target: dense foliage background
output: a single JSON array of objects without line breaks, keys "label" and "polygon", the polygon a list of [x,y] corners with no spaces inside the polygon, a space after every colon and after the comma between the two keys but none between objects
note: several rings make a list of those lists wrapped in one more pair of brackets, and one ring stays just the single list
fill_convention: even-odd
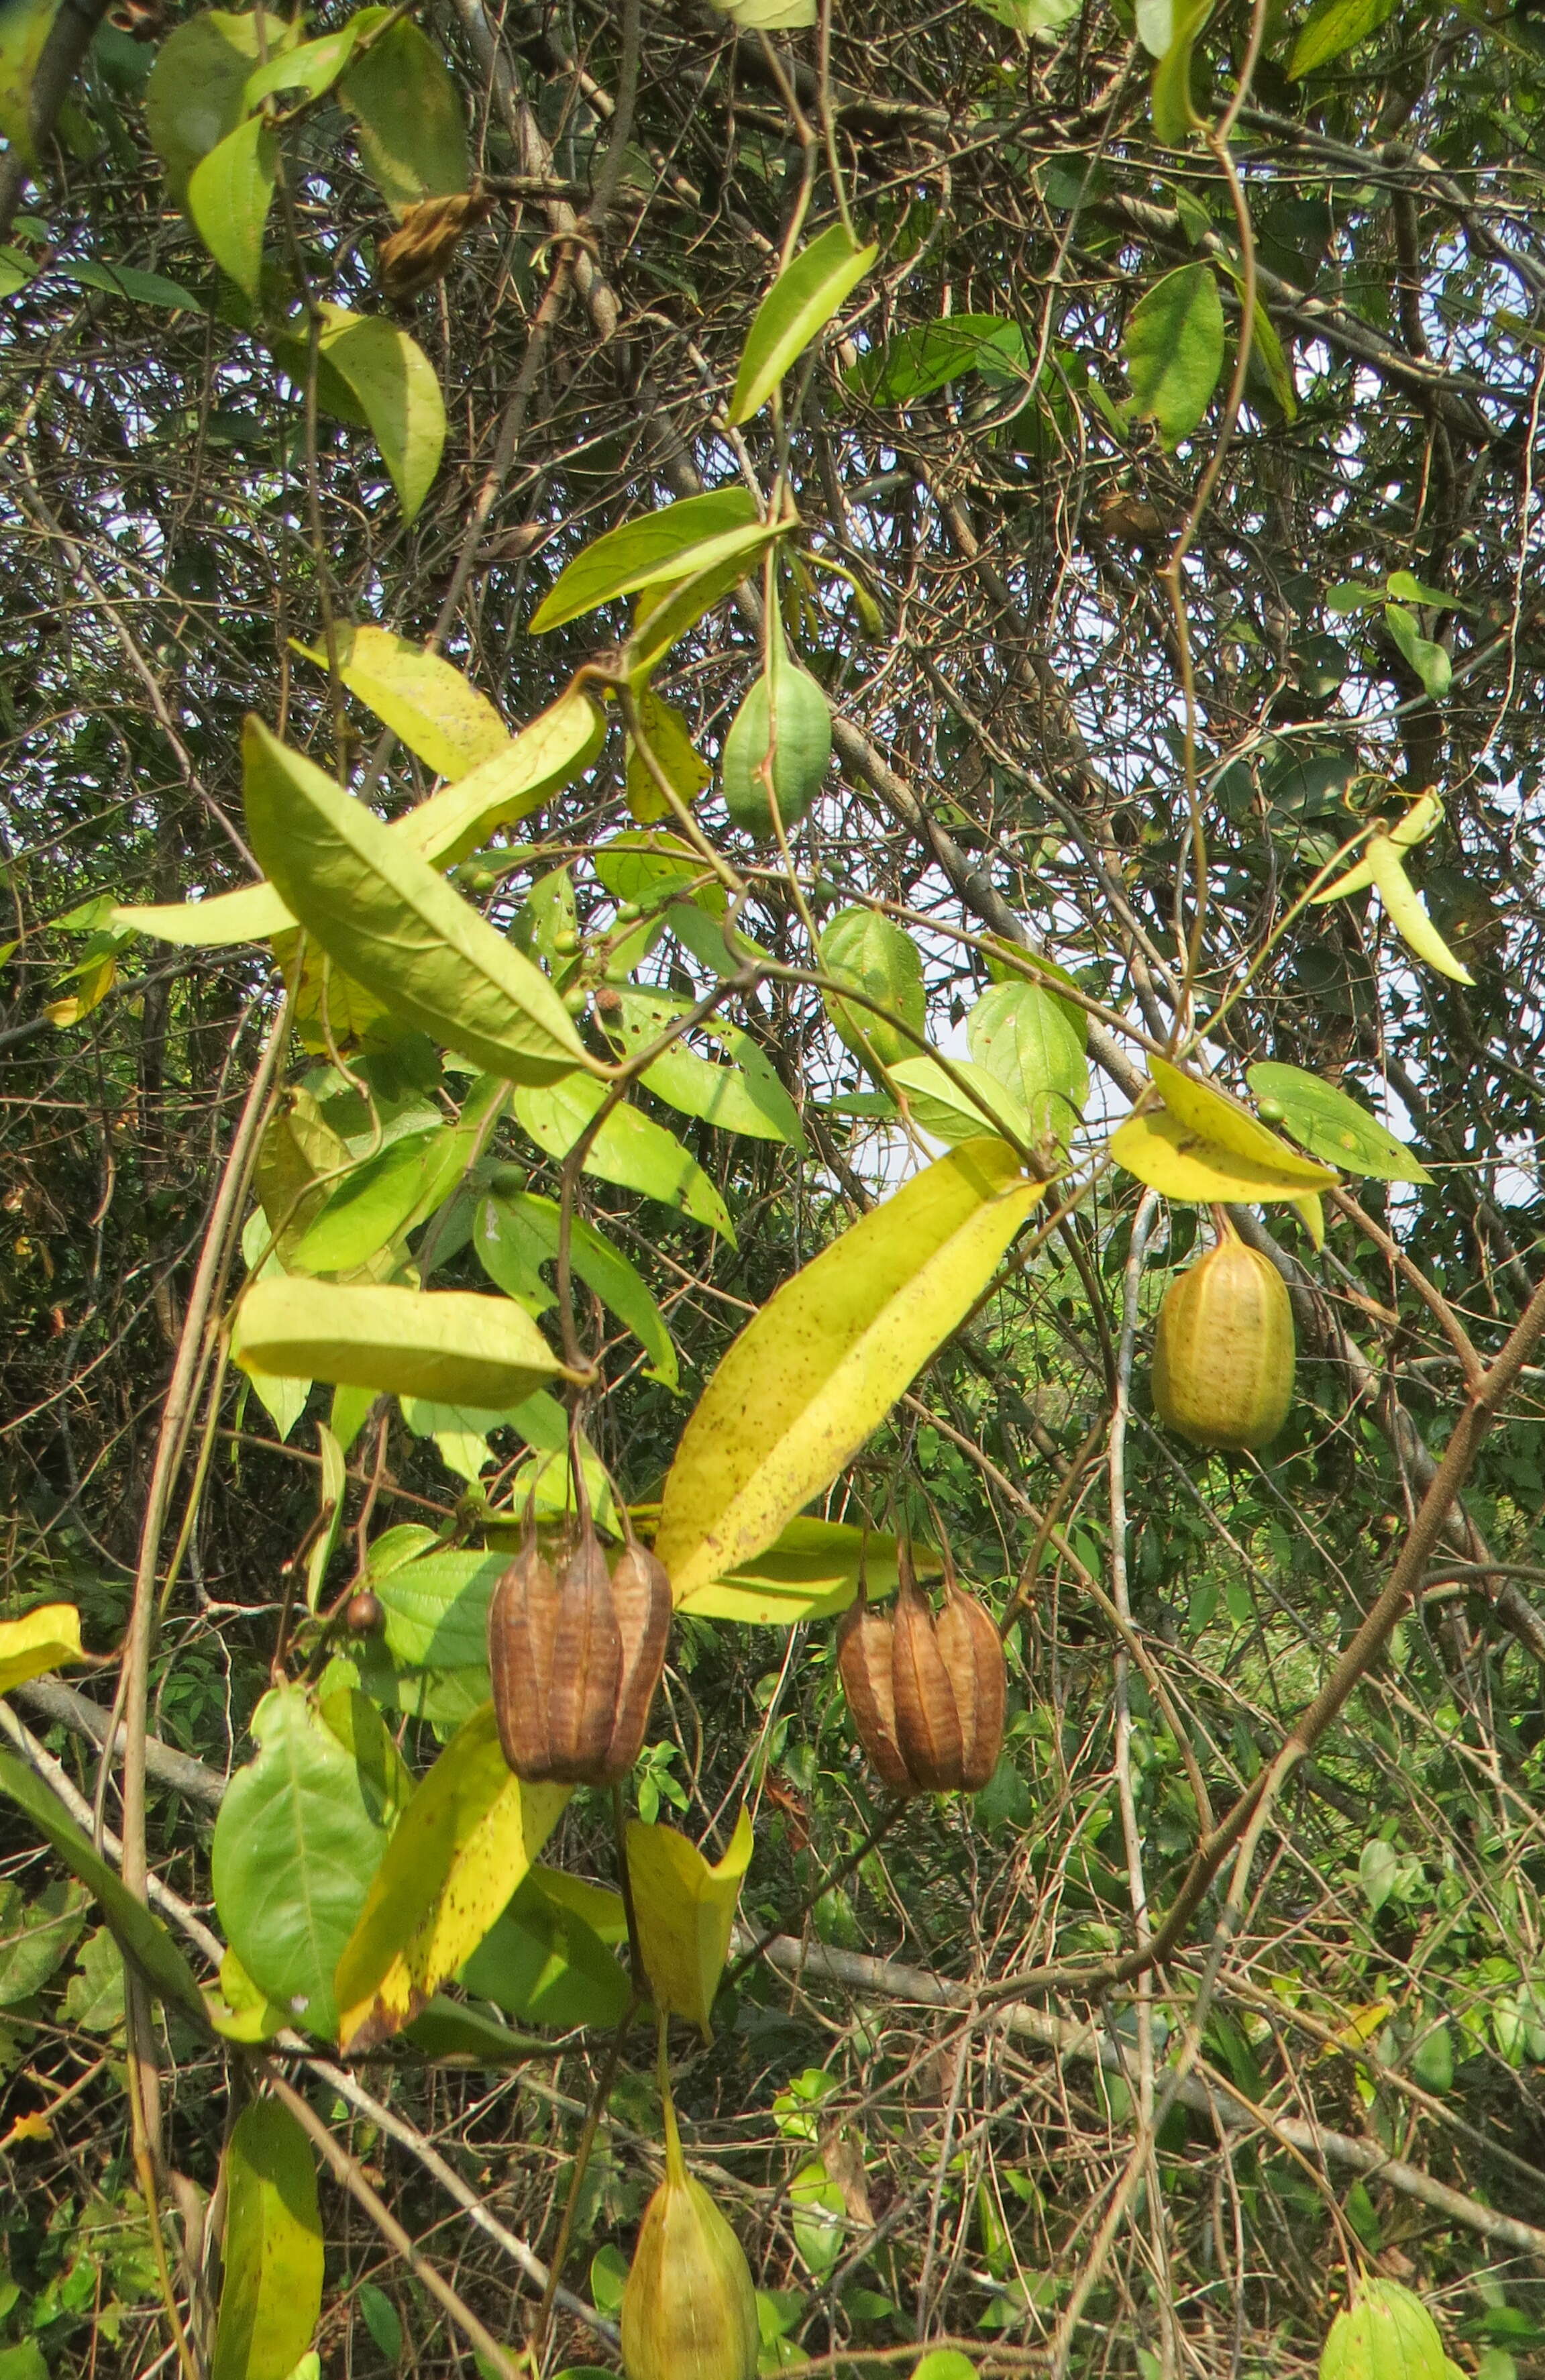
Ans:
[{"label": "dense foliage background", "polygon": [[[658,1202],[587,1184],[590,1212],[646,1274],[680,1351],[681,1391],[609,1341],[591,1429],[620,1488],[657,1496],[690,1401],[754,1309],[918,1159],[833,1032],[816,986],[804,915],[887,901],[923,951],[934,1041],[962,1055],[987,935],[1028,940],[1108,1019],[1066,1160],[1083,1194],[900,1395],[826,1507],[945,1531],[1010,1633],[1006,1758],[976,1802],[911,1803],[857,1862],[880,1808],[833,1680],[831,1627],[679,1622],[642,1786],[717,1853],[743,1793],[757,1822],[745,1922],[782,1933],[720,2002],[714,2039],[682,2035],[677,2093],[697,2164],[745,2240],[766,2296],[766,2365],[954,2339],[985,2372],[1046,2362],[1118,2374],[1294,2371],[1314,2358],[1358,2259],[1428,2298],[1451,2357],[1482,2380],[1527,2373],[1545,2342],[1539,1369],[1526,1366],[1420,1594],[1315,1755],[1285,1779],[1231,1942],[1212,1960],[1201,2055],[1178,2101],[1153,2116],[1223,1904],[1220,1882],[1165,1967],[1111,1983],[1115,1962],[1172,1902],[1209,1817],[1271,1759],[1370,1607],[1467,1393],[1460,1342],[1500,1346],[1539,1281],[1543,38],[1524,5],[960,2],[763,33],[682,0],[487,11],[451,0],[418,18],[454,79],[475,161],[501,193],[442,278],[393,306],[372,282],[388,222],[349,118],[326,96],[287,135],[263,306],[293,311],[289,374],[166,190],[144,91],[164,27],[139,0],[99,33],[12,228],[1,341],[5,1611],[77,1604],[109,1665],[127,1625],[157,1426],[226,1150],[281,997],[261,946],[184,949],[110,916],[247,881],[238,750],[246,711],[328,767],[356,760],[393,816],[431,780],[291,641],[325,649],[328,620],[434,638],[517,727],[627,624],[624,606],[536,638],[526,623],[587,539],[706,483],[790,488],[803,525],[784,616],[836,714],[823,798],[790,841],[793,872],[728,825],[715,784],[698,817],[749,877],[742,929],[788,970],[727,1012],[750,1029],[802,1112],[810,1155],[642,1104],[689,1143],[733,1218],[735,1244]],[[1171,1046],[1195,1022],[1222,1080],[1283,1060],[1322,1074],[1409,1138],[1426,1182],[1350,1184],[1318,1254],[1289,1207],[1239,1225],[1281,1257],[1299,1331],[1298,1395],[1264,1456],[1209,1458],[1157,1427],[1146,1387],[1152,1315],[1199,1213],[1090,1163],[1141,1079],[1141,1040]],[[0,2059],[7,2090],[0,2373],[164,2369],[171,2356],[139,2169],[129,2147],[121,1970],[18,1813],[2,1820]],[[236,1372],[204,1374],[160,1551],[150,1864],[198,1912],[219,1780],[249,1756],[316,1512],[324,1390],[301,1417],[268,1413]],[[500,2338],[520,2343],[512,2240],[549,2254],[585,2104],[607,2056],[603,2028],[508,2072],[387,2056],[287,2068],[423,2253]],[[504,930],[572,973],[622,923],[597,847],[631,823],[620,726],[593,768],[455,880]],[[434,367],[449,425],[442,463],[410,524],[375,438],[308,402],[298,292],[410,329]],[[464,2370],[471,2350],[359,2206],[328,2180],[328,2374]],[[778,419],[723,419],[745,332],[798,219],[835,221],[837,174],[874,269],[789,382]],[[384,1524],[476,1539],[489,1503],[514,1516],[523,1446],[460,1477],[398,1415],[354,1445],[330,1602]],[[231,2063],[160,2019],[165,2240],[198,2353]],[[624,2053],[579,2204],[569,2284],[614,2313],[617,2276],[658,2168],[659,2117],[642,2034]],[[1294,911],[1317,869],[1370,818],[1436,784],[1440,833],[1411,858],[1433,918],[1474,981],[1417,961],[1375,903]],[[711,611],[658,678],[709,760],[759,663],[750,596]],[[82,1699],[105,1711],[112,1668],[20,1690],[22,1721],[115,1828]],[[463,1085],[403,1045],[345,1047],[391,1113],[434,1111]],[[610,1814],[582,1793],[556,1856],[610,1880]],[[1138,309],[1180,267],[1222,345]],[[350,1129],[324,1035],[278,1053]],[[641,976],[691,991],[715,963],[673,931]],[[491,1154],[538,1190],[557,1170],[509,1119]],[[612,2362],[603,2334],[561,2312],[558,2361]],[[1230,393],[1244,286],[1259,293],[1247,372]],[[1046,1970],[1007,2004],[973,1997],[995,1977]],[[441,1286],[487,1286],[464,1241]],[[402,1715],[403,1751],[421,1769],[430,1721]]]}]

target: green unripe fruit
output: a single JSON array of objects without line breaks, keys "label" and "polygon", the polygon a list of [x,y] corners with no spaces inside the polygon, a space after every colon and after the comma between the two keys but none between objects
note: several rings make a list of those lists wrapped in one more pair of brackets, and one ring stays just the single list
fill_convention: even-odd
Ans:
[{"label": "green unripe fruit", "polygon": [[623,2299],[621,2321],[622,2359],[627,2380],[755,2380],[760,2335],[754,2287],[743,2250],[706,2189],[686,2173],[673,2117],[667,2102],[667,2176],[646,2209]]},{"label": "green unripe fruit", "polygon": [[1257,1105],[1258,1114],[1262,1122],[1274,1125],[1286,1122],[1286,1112],[1280,1100],[1268,1096],[1259,1099]]},{"label": "green unripe fruit", "polygon": [[1153,1405],[1165,1425],[1199,1446],[1235,1450],[1261,1448],[1279,1434],[1292,1402],[1296,1341],[1290,1300],[1282,1278],[1269,1260],[1229,1232],[1212,1252],[1172,1282],[1162,1302],[1156,1330],[1152,1381]]},{"label": "green unripe fruit", "polygon": [[772,841],[776,834],[764,775],[758,773],[772,749],[771,773],[780,822],[787,833],[802,820],[821,789],[832,749],[831,716],[824,693],[812,676],[785,655],[779,655],[749,691],[726,735],[721,758],[722,791],[733,824],[761,841]]}]

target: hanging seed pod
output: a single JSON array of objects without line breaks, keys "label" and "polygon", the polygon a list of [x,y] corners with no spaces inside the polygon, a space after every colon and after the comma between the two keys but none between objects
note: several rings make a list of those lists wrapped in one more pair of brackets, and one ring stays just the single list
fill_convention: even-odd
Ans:
[{"label": "hanging seed pod", "polygon": [[899,1585],[893,1620],[869,1610],[862,1589],[839,1628],[838,1663],[856,1730],[870,1763],[884,1783],[899,1792],[978,1791],[989,1779],[1001,1751],[1006,1692],[1005,1664],[997,1632],[984,1607],[960,1589],[947,1556],[946,1605],[937,1616],[916,1581],[908,1548],[899,1551]]},{"label": "hanging seed pod", "polygon": [[598,1785],[618,1781],[636,1761],[662,1670],[671,1606],[669,1578],[655,1557],[631,1542],[611,1566],[585,1512],[576,1548],[556,1574],[532,1537],[496,1585],[489,1613],[489,1645],[494,1703],[504,1755],[512,1770],[525,1780]]},{"label": "hanging seed pod", "polygon": [[621,2321],[622,2358],[627,2380],[755,2380],[761,2333],[753,2278],[741,2244],[706,2190],[687,2173],[670,2095],[666,2097],[666,2177],[646,2209],[623,2298]]},{"label": "hanging seed pod", "polygon": [[377,253],[377,276],[384,295],[393,302],[403,302],[444,277],[465,229],[487,220],[493,211],[493,200],[477,189],[471,193],[428,198],[407,209],[398,228],[380,242]]},{"label": "hanging seed pod", "polygon": [[1229,1450],[1259,1449],[1281,1430],[1291,1404],[1295,1359],[1294,1324],[1288,1292],[1273,1265],[1226,1228],[1214,1249],[1171,1282],[1162,1301],[1156,1329],[1152,1379],[1153,1404],[1165,1425],[1197,1445]]}]

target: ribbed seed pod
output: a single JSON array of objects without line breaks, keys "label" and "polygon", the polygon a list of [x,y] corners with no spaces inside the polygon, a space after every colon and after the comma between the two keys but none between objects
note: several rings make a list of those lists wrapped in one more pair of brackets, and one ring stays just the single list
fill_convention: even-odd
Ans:
[{"label": "ribbed seed pod", "polygon": [[1160,1305],[1151,1382],[1154,1407],[1164,1424],[1197,1445],[1230,1450],[1259,1449],[1279,1434],[1291,1405],[1295,1361],[1294,1323],[1288,1293],[1274,1265],[1227,1230],[1213,1250],[1172,1282]]},{"label": "ribbed seed pod", "polygon": [[627,2380],[754,2380],[761,2339],[754,2288],[743,2250],[708,2192],[686,2171],[673,2110],[666,2098],[666,2177],[646,2209],[623,2298],[621,2322],[622,2358]]},{"label": "ribbed seed pod", "polygon": [[377,251],[377,275],[385,296],[393,302],[403,302],[445,275],[465,228],[487,220],[493,211],[493,201],[481,192],[464,194],[428,198],[407,209],[398,228],[380,242]]},{"label": "ribbed seed pod", "polygon": [[883,1782],[899,1792],[978,1791],[989,1779],[1002,1748],[1006,1689],[1005,1661],[996,1629],[986,1610],[958,1585],[951,1564],[947,1569],[946,1603],[937,1617],[916,1581],[909,1551],[902,1547],[894,1620],[868,1610],[863,1590],[839,1624],[838,1661],[854,1725],[866,1755]]},{"label": "ribbed seed pod", "polygon": [[656,1558],[631,1543],[610,1566],[586,1515],[575,1550],[556,1575],[532,1539],[498,1581],[489,1609],[489,1646],[494,1704],[504,1756],[513,1773],[526,1780],[597,1785],[616,1782],[636,1761],[663,1666],[670,1611],[670,1580]]}]

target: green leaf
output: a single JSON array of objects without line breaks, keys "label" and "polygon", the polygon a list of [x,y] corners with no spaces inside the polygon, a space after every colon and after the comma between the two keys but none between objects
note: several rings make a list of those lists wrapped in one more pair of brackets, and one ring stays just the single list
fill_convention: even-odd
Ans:
[{"label": "green leaf", "polygon": [[470,1140],[441,1124],[422,1132],[404,1135],[349,1172],[328,1194],[324,1206],[289,1254],[286,1264],[292,1271],[320,1273],[353,1271],[448,1196],[471,1152]]},{"label": "green leaf", "polygon": [[[917,1056],[901,1061],[890,1069],[890,1080],[905,1097],[909,1108],[924,1133],[955,1146],[994,1131],[996,1119],[1007,1137],[1024,1147],[1031,1138],[1030,1118],[1013,1093],[984,1067],[970,1061],[953,1061],[949,1073],[931,1056]],[[972,1098],[974,1091],[982,1104]]]},{"label": "green leaf", "polygon": [[1327,2338],[1320,2363],[1320,2380],[1444,2380],[1444,2358],[1441,2337],[1433,2319],[1419,2298],[1393,2281],[1365,2277],[1360,2279],[1353,2305],[1335,2318]]},{"label": "green leaf", "polygon": [[687,1425],[667,1481],[656,1546],[680,1605],[768,1545],[806,1502],[831,1483],[981,1293],[1043,1186],[1025,1180],[1006,1143],[980,1138],[937,1160],[841,1235],[768,1300],[727,1352]]},{"label": "green leaf", "polygon": [[1023,333],[1018,322],[992,315],[953,315],[908,329],[863,355],[845,376],[845,385],[877,407],[910,403],[930,395],[975,369],[990,372],[994,378],[1028,371]]},{"label": "green leaf", "polygon": [[29,1903],[14,1882],[0,1883],[0,2008],[28,1999],[38,1991],[63,1961],[82,1927],[87,1899],[76,1884],[54,1880]]},{"label": "green leaf", "polygon": [[163,275],[125,265],[109,264],[99,260],[65,259],[53,267],[62,277],[82,285],[139,303],[163,306],[176,310],[203,311],[203,301],[176,282]]},{"label": "green leaf", "polygon": [[[694,746],[688,724],[681,710],[646,687],[639,698],[640,727],[654,759],[685,807],[689,807],[711,779],[711,769]],[[670,807],[630,733],[626,747],[625,780],[630,813],[643,826],[671,816]]]},{"label": "green leaf", "polygon": [[246,113],[257,110],[267,97],[281,92],[299,94],[312,100],[329,90],[351,59],[371,11],[361,10],[340,30],[271,56],[248,76],[242,91],[241,103]]},{"label": "green leaf", "polygon": [[393,2301],[375,2284],[362,2280],[357,2289],[357,2301],[368,2332],[378,2349],[391,2362],[400,2361],[404,2350],[404,2336],[402,2321]]},{"label": "green leaf", "polygon": [[728,1954],[741,1889],[754,1845],[751,1821],[742,1806],[730,1846],[720,1861],[711,1865],[691,1841],[667,1826],[629,1821],[626,1837],[629,1872],[645,1970],[656,2005],[699,2025],[707,2037],[710,2015]]},{"label": "green leaf", "polygon": [[535,1866],[521,1883],[510,1903],[461,1969],[458,1980],[468,1992],[525,2021],[563,2030],[579,2025],[615,2026],[632,1994],[628,1979],[613,1955],[578,1911],[560,1905],[543,1890],[544,1869]]},{"label": "green leaf", "polygon": [[925,2355],[913,2369],[911,2380],[976,2380],[977,2369],[963,2353],[953,2350],[935,2350]]},{"label": "green leaf", "polygon": [[18,1620],[0,1621],[0,1694],[7,1693],[16,1685],[61,1666],[79,1664],[85,1658],[80,1642],[78,1609],[72,1604],[52,1603],[38,1606]]},{"label": "green leaf", "polygon": [[548,2046],[543,2037],[518,2034],[484,2012],[438,1992],[403,2030],[403,2038],[428,2057],[490,2068],[504,2068],[525,2062],[534,2054],[545,2052]]},{"label": "green leaf", "polygon": [[216,262],[247,298],[256,301],[261,279],[263,234],[278,173],[278,142],[265,117],[253,116],[241,123],[194,167],[187,183],[187,205],[198,233]]},{"label": "green leaf", "polygon": [[1318,0],[1298,32],[1287,67],[1288,79],[1298,80],[1370,37],[1392,15],[1396,0]]},{"label": "green leaf", "polygon": [[817,20],[817,0],[714,0],[714,5],[743,31],[791,30],[813,26]]},{"label": "green leaf", "polygon": [[989,987],[967,1016],[967,1041],[974,1059],[1021,1103],[1029,1118],[1031,1139],[1067,1145],[1082,1113],[1088,1092],[1087,1017],[1082,1010],[1044,988],[1020,981],[1007,981]]},{"label": "green leaf", "polygon": [[1439,2022],[1425,2033],[1416,2046],[1412,2054],[1411,2068],[1416,2080],[1426,2089],[1436,2094],[1444,2094],[1452,2087],[1454,2069],[1453,2036],[1447,2022]]},{"label": "green leaf", "polygon": [[1381,1838],[1374,1838],[1365,1844],[1358,1864],[1358,1880],[1372,1914],[1377,1915],[1390,1896],[1396,1881],[1400,1863],[1398,1854],[1392,1844]]},{"label": "green leaf", "polygon": [[[16,249],[0,245],[0,298],[7,298],[25,286],[36,277],[37,269],[33,261]],[[14,950],[15,942],[9,947]]]},{"label": "green leaf", "polygon": [[[654,1062],[640,1078],[644,1087],[682,1112],[750,1137],[784,1142],[807,1154],[797,1111],[765,1057],[747,1034],[712,1020],[699,1027],[707,1038],[733,1050],[740,1062],[721,1066],[697,1056],[680,1042]],[[607,1014],[604,1022],[629,1056],[657,1040],[671,1021],[687,1012],[688,1002],[629,989],[621,992],[621,1009]]]},{"label": "green leaf", "polygon": [[288,2380],[311,2342],[320,2314],[324,2271],[324,2251],[312,2146],[296,2118],[275,2099],[261,2099],[243,2108],[233,2129],[224,2159],[225,2209],[223,2252],[224,2272],[211,2380]]},{"label": "green leaf", "polygon": [[250,1722],[258,1756],[234,1774],[216,1820],[211,1854],[212,1890],[222,1926],[247,1975],[261,1993],[314,2034],[331,2037],[337,2029],[332,1974],[387,1844],[388,1836],[371,1805],[358,1764],[299,1688],[280,1687],[262,1697]]},{"label": "green leaf", "polygon": [[[594,1138],[582,1166],[586,1173],[633,1190],[689,1215],[736,1244],[728,1210],[714,1184],[673,1134],[625,1103],[612,1110]],[[557,1160],[565,1157],[600,1107],[604,1094],[600,1085],[576,1075],[540,1089],[517,1088],[513,1103],[518,1121],[537,1145]]]},{"label": "green leaf", "polygon": [[1435,609],[1451,610],[1473,615],[1479,607],[1463,601],[1448,590],[1431,586],[1419,580],[1407,570],[1397,570],[1390,575],[1386,582],[1386,591],[1390,597],[1404,602],[1422,604]]},{"label": "green leaf", "polygon": [[199,1987],[184,1956],[160,1920],[133,1895],[96,1852],[36,1773],[8,1753],[0,1752],[0,1790],[28,1815],[68,1870],[95,1898],[125,1953],[132,1959],[152,1990],[204,2025],[204,2008]]},{"label": "green leaf", "polygon": [[[255,13],[234,14],[216,9],[201,11],[174,27],[160,45],[145,90],[145,119],[149,136],[163,163],[173,200],[183,205],[192,168],[242,122],[245,87],[259,59],[259,21]],[[293,50],[302,39],[302,20],[265,11],[261,28],[270,56]]]},{"label": "green leaf", "polygon": [[821,930],[818,947],[821,968],[838,982],[867,995],[883,1012],[844,1001],[823,990],[822,997],[827,1014],[843,1045],[872,1072],[921,1054],[926,1017],[926,1000],[921,954],[911,936],[891,918],[856,905],[838,912]]},{"label": "green leaf", "polygon": [[[507,758],[513,741],[491,703],[454,665],[414,642],[376,625],[341,629],[336,639],[338,672],[344,686],[369,707],[435,772],[451,782],[465,778],[480,764]],[[298,649],[325,671],[329,663],[325,650],[302,646]]]},{"label": "green leaf", "polygon": [[355,1928],[337,1962],[335,1984],[343,2046],[357,2051],[396,2033],[473,1952],[505,1905],[561,1814],[572,1790],[559,1785],[524,1785],[504,1763],[491,1704],[487,1704],[462,1727],[417,1788],[396,1828]]},{"label": "green leaf", "polygon": [[[360,160],[390,206],[401,212],[427,198],[466,193],[471,177],[462,103],[441,53],[416,23],[401,20],[348,67],[339,84],[339,97],[356,121]],[[382,7],[364,11],[367,30],[385,21],[390,11]]]},{"label": "green leaf", "polygon": [[1428,696],[1436,701],[1448,693],[1452,681],[1452,661],[1444,646],[1421,636],[1416,617],[1402,605],[1392,602],[1384,606],[1384,621],[1394,642],[1420,681]]},{"label": "green leaf", "polygon": [[[589,765],[604,742],[607,722],[592,697],[584,691],[565,694],[492,756],[395,820],[387,829],[404,846],[437,868],[447,867],[481,843],[495,827],[519,819]],[[266,881],[198,902],[113,908],[110,922],[187,946],[220,947],[268,940],[296,923],[277,891]]]},{"label": "green leaf", "polygon": [[[438,377],[427,356],[404,330],[382,318],[360,316],[332,306],[321,307],[324,322],[319,341],[320,360],[344,383],[376,440],[406,517],[414,520],[438,472],[445,438],[445,414]],[[291,341],[279,358],[303,386],[307,375],[305,343]],[[299,351],[298,372],[292,358]]]},{"label": "green leaf", "polygon": [[[531,1192],[506,1196],[489,1194],[479,1205],[472,1233],[477,1253],[490,1279],[513,1298],[527,1294],[535,1281],[544,1309],[553,1299],[540,1281],[537,1267],[557,1258],[561,1211],[557,1202]],[[673,1388],[679,1383],[679,1359],[665,1319],[642,1276],[622,1254],[584,1218],[576,1214],[571,1218],[571,1262],[574,1274],[632,1330],[650,1356],[650,1376]]]},{"label": "green leaf", "polygon": [[713,559],[688,577],[669,585],[653,599],[644,594],[635,607],[634,628],[622,650],[621,663],[637,692],[646,691],[651,673],[677,641],[691,631],[708,612],[745,578],[754,562],[766,548],[787,535],[794,523],[787,516],[776,522],[755,526],[725,541]]},{"label": "green leaf", "polygon": [[263,1278],[250,1287],[239,1308],[232,1338],[233,1359],[246,1371],[330,1381],[455,1404],[498,1409],[516,1402],[564,1370],[528,1317],[510,1301],[460,1291],[417,1291],[404,1286],[344,1284],[300,1278]]},{"label": "green leaf", "polygon": [[108,2035],[124,2024],[126,2005],[124,1960],[110,1927],[103,1926],[89,1937],[78,1954],[76,1973],[72,1975],[64,1998],[64,2016],[86,2030]]},{"label": "green leaf", "polygon": [[1151,110],[1155,138],[1174,147],[1184,147],[1193,132],[1201,128],[1203,120],[1197,112],[1192,91],[1194,46],[1212,15],[1213,0],[1172,0],[1170,41],[1153,71],[1151,88]]},{"label": "green leaf", "polygon": [[727,417],[731,427],[743,423],[759,411],[799,356],[836,313],[879,253],[875,244],[860,248],[844,225],[837,224],[815,239],[789,262],[761,303],[747,337]]},{"label": "green leaf", "polygon": [[1130,406],[1135,418],[1154,419],[1165,445],[1173,449],[1196,430],[1204,417],[1222,370],[1225,351],[1225,317],[1215,277],[1208,264],[1198,261],[1166,274],[1138,302],[1128,321],[1121,346],[1132,391]]},{"label": "green leaf", "polygon": [[486,1070],[514,1081],[540,1082],[592,1063],[549,981],[374,815],[309,761],[280,744],[258,720],[248,718],[244,735],[247,819],[254,849],[284,902],[331,958],[403,1019],[459,1050]]},{"label": "green leaf", "polygon": [[532,618],[527,633],[541,634],[631,592],[690,577],[723,556],[748,552],[759,524],[755,502],[747,491],[735,486],[683,500],[609,532],[587,546],[566,565]]},{"label": "green leaf", "polygon": [[37,162],[32,119],[32,86],[34,75],[59,11],[60,0],[15,0],[0,16],[0,131],[8,146],[29,166]]},{"label": "green leaf", "polygon": [[1433,1179],[1405,1144],[1345,1092],[1300,1068],[1274,1062],[1261,1062],[1248,1068],[1248,1081],[1261,1102],[1273,1102],[1278,1111],[1271,1120],[1282,1122],[1294,1139],[1314,1155],[1351,1174],[1424,1184]]}]

